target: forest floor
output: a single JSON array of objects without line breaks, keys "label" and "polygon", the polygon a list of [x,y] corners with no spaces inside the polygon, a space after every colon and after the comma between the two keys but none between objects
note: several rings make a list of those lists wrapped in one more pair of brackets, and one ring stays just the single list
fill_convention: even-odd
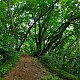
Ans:
[{"label": "forest floor", "polygon": [[49,73],[46,68],[43,68],[45,67],[38,62],[40,61],[36,61],[35,58],[31,57],[28,55],[22,55],[20,60],[15,66],[15,67],[11,69],[9,73],[5,76],[3,80],[40,80],[41,78],[42,77],[48,75]]}]

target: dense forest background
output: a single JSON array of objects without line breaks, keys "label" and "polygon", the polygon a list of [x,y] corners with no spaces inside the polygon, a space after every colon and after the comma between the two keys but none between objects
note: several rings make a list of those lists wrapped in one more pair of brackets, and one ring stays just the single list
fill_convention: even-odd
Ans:
[{"label": "dense forest background", "polygon": [[[0,76],[2,76],[7,73],[9,67],[10,68],[18,59],[20,54],[21,54],[25,53],[35,57],[41,60],[50,70],[59,69],[59,71],[62,70],[65,72],[75,76],[78,76],[78,80],[79,80],[80,74],[80,1],[78,0],[0,0],[0,70]],[[7,65],[7,63],[10,63],[10,65]],[[58,74],[62,75],[61,73]]]}]

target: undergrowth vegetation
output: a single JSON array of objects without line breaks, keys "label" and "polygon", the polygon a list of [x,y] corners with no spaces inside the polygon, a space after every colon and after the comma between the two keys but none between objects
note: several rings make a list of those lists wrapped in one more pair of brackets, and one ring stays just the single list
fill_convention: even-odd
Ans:
[{"label": "undergrowth vegetation", "polygon": [[[37,58],[42,61],[43,64],[44,62],[46,67],[47,65],[49,69],[53,72],[55,72],[56,70],[57,75],[63,78],[67,78],[72,80],[76,77],[77,80],[80,80],[80,6],[79,8],[80,1],[78,0],[0,0],[0,77],[3,77],[9,70],[17,61],[19,56],[19,53],[24,54],[22,53],[27,53]],[[47,76],[50,77],[52,80],[52,77],[51,76]],[[46,77],[45,78],[46,80]]]},{"label": "undergrowth vegetation", "polygon": [[61,79],[57,76],[48,75],[43,77],[42,76],[41,80],[63,80]]},{"label": "undergrowth vegetation", "polygon": [[2,64],[0,64],[0,80],[2,80],[3,77],[8,74],[8,73],[11,69],[11,67],[12,69],[19,60],[20,59],[20,55],[16,53],[11,59],[6,61]]},{"label": "undergrowth vegetation", "polygon": [[79,65],[80,59],[80,55],[79,54],[75,54],[72,52],[68,50],[67,52],[67,50],[65,51],[57,54],[58,53],[55,54],[54,52],[51,56],[51,54],[47,54],[42,57],[41,62],[51,70],[49,71],[57,74],[57,75],[63,78],[74,80],[79,80],[80,78],[80,63]]}]

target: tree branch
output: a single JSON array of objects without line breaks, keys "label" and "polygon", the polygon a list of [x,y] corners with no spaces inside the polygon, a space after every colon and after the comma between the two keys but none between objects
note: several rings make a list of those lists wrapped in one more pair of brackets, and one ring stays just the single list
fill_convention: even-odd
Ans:
[{"label": "tree branch", "polygon": [[59,0],[56,0],[48,9],[47,11],[46,11],[41,15],[39,17],[33,24],[33,25],[28,28],[28,30],[24,36],[24,37],[20,45],[19,44],[19,49],[18,47],[17,51],[20,51],[20,49],[26,39],[28,34],[32,28],[36,23],[36,22],[40,20],[40,18],[41,18],[46,14],[52,9],[52,6],[54,9],[54,3],[55,5],[58,1],[59,3]]},{"label": "tree branch", "polygon": [[[39,57],[40,57],[50,49],[50,48],[53,44],[55,42],[61,37],[61,33],[62,35],[63,33],[70,24],[71,22],[75,20],[80,18],[79,16],[74,18],[73,18],[70,20],[62,24],[59,28],[63,27],[62,28],[62,31],[52,38],[53,40],[52,41],[50,40],[51,41],[47,44],[39,55]],[[60,43],[60,41],[58,41],[55,45],[55,47],[54,45],[52,49],[55,49]],[[64,25],[63,26],[63,24],[64,24]]]},{"label": "tree branch", "polygon": [[68,47],[69,49],[77,40],[77,39],[73,41]]},{"label": "tree branch", "polygon": [[11,25],[10,26],[15,37],[16,33],[15,35],[15,29],[14,22],[11,10],[10,4],[10,0],[8,0],[7,4],[8,2],[8,10],[11,23]]}]

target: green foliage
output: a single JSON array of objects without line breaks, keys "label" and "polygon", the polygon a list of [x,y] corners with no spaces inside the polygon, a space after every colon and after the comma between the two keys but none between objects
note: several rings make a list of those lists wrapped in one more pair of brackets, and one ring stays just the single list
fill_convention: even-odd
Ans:
[{"label": "green foliage", "polygon": [[[34,56],[37,56],[42,57],[44,54],[44,56],[42,59],[42,61],[49,65],[51,67],[62,69],[65,71],[74,75],[79,75],[80,73],[80,53],[80,22],[80,13],[79,4],[80,4],[79,0],[39,0],[10,0],[10,2],[5,0],[1,0],[0,3],[0,64],[4,62],[8,59],[8,61],[19,51],[23,53],[29,53]],[[6,68],[4,69],[3,70],[3,75],[6,71]]]},{"label": "green foliage", "polygon": [[[5,33],[1,35],[0,36],[0,56],[3,58],[1,59],[5,61],[11,59],[12,57],[13,55],[14,57],[15,52],[16,52],[14,47],[15,47],[14,43],[15,45],[15,41],[13,37],[6,33]],[[0,59],[0,61],[1,61],[1,60]]]},{"label": "green foliage", "polygon": [[[73,77],[75,76],[71,77],[71,74],[70,76],[66,74],[69,74],[69,73],[74,75],[79,77],[80,75],[79,76],[80,72],[79,74],[80,69],[79,71],[80,67],[80,63],[79,65],[80,59],[79,58],[80,56],[78,51],[77,53],[77,49],[79,52],[78,48],[78,46],[76,51],[76,47],[74,51],[73,49],[71,50],[72,49],[68,50],[70,49],[65,50],[61,50],[61,53],[60,50],[58,50],[60,51],[55,54],[56,53],[51,54],[53,53],[49,54],[47,54],[44,56],[43,57],[41,61],[43,62],[41,63],[43,63],[51,69],[49,70],[53,70],[53,73],[55,68],[63,70],[65,70],[62,72],[60,72],[58,69],[57,74],[59,71],[59,77],[61,73],[62,76],[64,75],[64,77],[66,77],[70,78],[70,77],[73,78],[75,78]],[[63,72],[65,71],[68,73],[64,73],[63,75]]]},{"label": "green foliage", "polygon": [[61,79],[57,76],[48,75],[44,77],[43,76],[41,80],[63,80]]},{"label": "green foliage", "polygon": [[[46,61],[46,58],[45,59],[44,58],[41,60],[42,62],[49,70],[53,74],[55,74],[64,79],[69,79],[69,80],[78,80],[79,78],[78,74],[77,76],[73,75],[63,70],[63,69],[57,67],[57,66],[54,66],[55,64],[52,63],[51,62],[50,60],[51,58],[48,59],[49,62]],[[55,80],[54,78],[53,80]],[[45,63],[44,60],[45,60]],[[46,63],[46,62],[48,62]],[[43,61],[42,60],[43,60]],[[58,65],[59,66],[59,65]]]},{"label": "green foliage", "polygon": [[17,55],[13,56],[11,60],[6,62],[2,65],[0,65],[0,80],[4,77],[2,76],[4,76],[9,72],[12,67],[14,67],[15,64],[19,61],[20,57],[20,55],[16,54]]}]

